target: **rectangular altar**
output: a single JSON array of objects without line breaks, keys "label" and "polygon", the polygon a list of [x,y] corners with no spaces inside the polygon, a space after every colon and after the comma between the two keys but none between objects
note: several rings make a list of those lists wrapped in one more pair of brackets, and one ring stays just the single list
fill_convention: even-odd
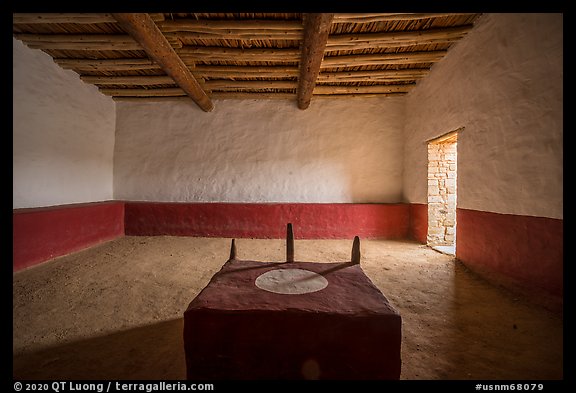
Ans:
[{"label": "rectangular altar", "polygon": [[[268,379],[285,380],[304,379],[359,380],[399,379],[401,368],[401,316],[390,304],[386,298],[364,273],[359,263],[265,262],[238,260],[232,257],[189,305],[184,314],[184,338],[187,372],[187,378],[191,380],[255,380]],[[255,281],[263,274],[278,269],[296,269],[319,274],[328,285],[314,292],[289,294],[271,292],[255,285]]]}]

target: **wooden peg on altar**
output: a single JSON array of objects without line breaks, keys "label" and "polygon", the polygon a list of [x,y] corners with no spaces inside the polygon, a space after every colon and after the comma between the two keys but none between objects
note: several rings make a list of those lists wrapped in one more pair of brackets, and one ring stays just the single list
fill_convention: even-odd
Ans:
[{"label": "wooden peg on altar", "polygon": [[287,227],[287,233],[286,254],[286,261],[289,262],[294,262],[294,238],[292,224],[288,222]]},{"label": "wooden peg on altar", "polygon": [[236,259],[236,250],[235,239],[232,239],[231,244],[230,255],[229,259],[231,260]]},{"label": "wooden peg on altar", "polygon": [[360,240],[358,236],[355,236],[353,243],[351,258],[351,262],[354,264],[360,264],[360,260],[361,256],[360,251]]}]

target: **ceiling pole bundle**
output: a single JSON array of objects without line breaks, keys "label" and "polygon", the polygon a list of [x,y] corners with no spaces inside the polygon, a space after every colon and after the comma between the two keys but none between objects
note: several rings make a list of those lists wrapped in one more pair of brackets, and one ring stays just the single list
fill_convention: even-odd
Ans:
[{"label": "ceiling pole bundle", "polygon": [[327,99],[368,98],[405,95],[429,74],[431,67],[445,57],[449,49],[468,34],[482,14],[475,13],[242,13],[225,15],[214,13],[13,13],[13,37],[31,48],[45,52],[61,67],[76,72],[85,83],[95,85],[100,92],[116,100],[146,101],[150,100],[185,101],[190,99],[204,111],[213,111],[215,99],[278,99],[295,101],[299,109],[307,110],[313,97],[323,101]]}]

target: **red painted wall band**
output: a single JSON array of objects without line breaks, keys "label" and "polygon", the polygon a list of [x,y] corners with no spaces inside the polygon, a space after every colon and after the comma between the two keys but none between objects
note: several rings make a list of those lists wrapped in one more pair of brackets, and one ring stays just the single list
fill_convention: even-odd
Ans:
[{"label": "red painted wall band", "polygon": [[423,244],[427,244],[428,218],[428,204],[410,204],[410,228],[409,232],[410,238],[419,242]]},{"label": "red painted wall band", "polygon": [[457,209],[456,257],[469,267],[480,272],[504,276],[522,286],[544,291],[554,296],[563,297],[563,220],[550,218],[504,214],[462,209]]},{"label": "red painted wall band", "polygon": [[125,235],[162,235],[212,237],[265,238],[284,238],[286,234],[286,223],[293,223],[295,238],[306,239],[350,239],[357,235],[363,238],[375,238],[398,239],[408,237],[409,216],[410,212],[408,204],[329,204],[273,203],[267,204],[245,203],[166,203],[144,202],[125,202]]},{"label": "red painted wall band", "polygon": [[102,242],[125,235],[165,235],[182,236],[280,238],[285,237],[287,222],[293,223],[296,238],[320,239],[325,238],[351,238],[355,237],[398,239],[407,237],[409,222],[409,206],[404,204],[269,204],[215,203],[158,203],[118,201],[114,202],[92,203],[28,209],[17,209],[13,211],[13,271],[17,271],[66,254],[84,249]]},{"label": "red painted wall band", "polygon": [[[287,222],[293,223],[295,239],[350,239],[354,237],[390,239],[412,238],[426,244],[427,226],[427,204],[309,204],[175,203],[135,202],[106,202],[31,209],[18,209],[13,211],[13,272],[21,269],[122,236],[155,235],[250,238],[285,238]],[[508,277],[523,285],[543,290],[550,294],[563,297],[563,220],[457,209],[457,258],[472,269]]]},{"label": "red painted wall band", "polygon": [[103,202],[43,208],[25,209],[17,209],[13,211],[13,271],[17,271],[65,254],[81,250],[96,244],[122,236],[124,232],[124,202]]}]

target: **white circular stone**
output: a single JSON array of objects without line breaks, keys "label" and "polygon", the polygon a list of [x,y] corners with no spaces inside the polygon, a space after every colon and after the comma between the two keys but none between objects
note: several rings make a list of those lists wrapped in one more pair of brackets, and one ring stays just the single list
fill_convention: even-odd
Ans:
[{"label": "white circular stone", "polygon": [[324,289],[328,285],[328,281],[321,275],[314,272],[302,269],[275,269],[262,274],[255,281],[255,285],[259,288],[271,292],[281,294],[302,294],[314,292]]}]

